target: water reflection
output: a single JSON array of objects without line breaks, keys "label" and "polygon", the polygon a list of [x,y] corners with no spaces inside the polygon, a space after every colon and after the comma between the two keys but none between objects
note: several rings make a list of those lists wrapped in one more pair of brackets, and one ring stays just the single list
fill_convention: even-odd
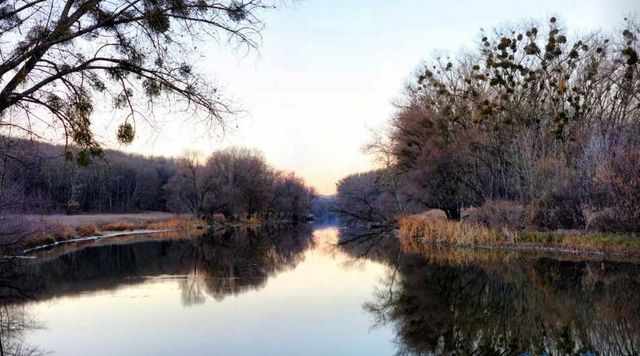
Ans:
[{"label": "water reflection", "polygon": [[24,340],[45,350],[66,355],[130,355],[223,354],[246,355],[349,354],[387,355],[393,351],[390,330],[370,330],[371,318],[360,306],[371,296],[372,286],[384,275],[385,266],[363,260],[353,265],[350,255],[334,248],[338,230],[331,228],[311,230],[307,225],[293,229],[249,230],[230,231],[194,238],[172,239],[89,247],[71,248],[60,256],[50,251],[34,261],[22,261],[13,273],[20,276],[18,285],[30,292],[33,301],[20,301],[13,290],[5,290],[3,294],[9,305],[21,306],[42,321],[43,330],[26,331]]},{"label": "water reflection", "polygon": [[226,297],[262,287],[271,275],[293,268],[302,258],[302,252],[311,245],[310,229],[304,226],[294,229],[231,230],[192,239],[177,239],[91,247],[69,252],[62,255],[31,261],[3,261],[0,265],[0,355],[35,355],[43,353],[37,348],[29,345],[23,334],[42,326],[26,311],[32,301],[111,290],[134,284],[140,284],[151,278],[165,278],[178,279],[183,305],[202,304],[208,296],[220,301]]},{"label": "water reflection", "polygon": [[[29,291],[33,297],[41,300],[56,297],[113,289],[127,285],[141,283],[151,278],[178,278],[184,305],[201,304],[208,295],[218,301],[228,296],[263,287],[270,276],[295,267],[303,257],[303,253],[312,243],[310,229],[306,225],[293,229],[251,229],[229,230],[196,238],[173,239],[91,247],[42,260],[26,261],[19,270],[21,289]],[[11,296],[18,297],[10,290],[5,290],[4,300]]]},{"label": "water reflection", "polygon": [[[213,347],[220,354],[381,354],[576,354],[631,355],[640,352],[640,267],[637,263],[581,259],[573,257],[498,251],[411,249],[388,235],[370,235],[339,246],[340,237],[334,227],[314,230],[302,225],[296,229],[246,230],[227,231],[195,238],[169,239],[79,248],[56,256],[51,252],[34,261],[14,261],[17,265],[2,264],[0,290],[3,302],[0,311],[0,354],[15,355],[40,353],[36,346],[67,354],[101,353],[106,354],[210,354]],[[43,326],[47,330],[35,333],[33,329]]]},{"label": "water reflection", "polygon": [[[640,349],[640,267],[633,263],[602,261],[591,261],[509,252],[454,250],[403,251],[398,245],[395,250],[402,253],[400,260],[387,245],[376,257],[396,266],[377,290],[372,301],[364,306],[375,317],[378,324],[392,324],[397,334],[398,354],[572,354],[637,355]],[[362,249],[352,248],[354,254]]]},{"label": "water reflection", "polygon": [[5,304],[0,307],[0,355],[30,356],[41,355],[45,353],[36,347],[29,344],[25,339],[25,331],[32,330],[41,327],[30,314],[26,311],[24,306],[12,304]]}]

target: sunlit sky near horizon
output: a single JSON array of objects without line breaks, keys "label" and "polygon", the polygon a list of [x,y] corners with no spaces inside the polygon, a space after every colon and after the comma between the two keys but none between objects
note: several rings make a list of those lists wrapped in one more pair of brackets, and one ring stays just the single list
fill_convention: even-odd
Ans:
[{"label": "sunlit sky near horizon", "polygon": [[393,103],[419,64],[438,53],[451,54],[474,47],[481,28],[489,29],[528,20],[544,21],[551,16],[558,16],[570,32],[585,32],[600,29],[610,32],[621,27],[625,16],[639,13],[640,1],[628,0],[570,0],[500,1],[336,0],[304,0],[283,6],[262,16],[266,24],[259,49],[250,51],[234,51],[222,44],[212,42],[200,50],[204,56],[199,65],[245,113],[236,119],[238,127],[215,139],[198,131],[178,117],[163,122],[159,131],[140,132],[135,143],[128,147],[110,146],[144,154],[178,156],[187,149],[195,149],[205,154],[227,146],[245,146],[261,150],[271,165],[281,169],[295,171],[323,194],[335,193],[335,183],[345,175],[370,169],[373,161],[360,149],[370,139],[370,130],[383,126],[393,112]]}]

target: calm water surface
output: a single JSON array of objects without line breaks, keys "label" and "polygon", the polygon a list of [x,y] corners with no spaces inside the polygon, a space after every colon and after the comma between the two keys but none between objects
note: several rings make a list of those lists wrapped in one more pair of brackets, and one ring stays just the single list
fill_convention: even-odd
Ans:
[{"label": "calm water surface", "polygon": [[342,247],[336,247],[339,231],[334,227],[308,229],[226,232],[212,236],[127,243],[70,249],[62,254],[49,252],[24,264],[14,278],[23,290],[35,296],[37,301],[8,303],[3,306],[0,335],[5,354],[27,354],[32,350],[64,355],[376,355],[411,354],[634,354],[640,350],[640,269],[636,263],[578,259],[574,257],[516,253],[461,250],[445,251],[415,251],[385,236],[370,238]]},{"label": "calm water surface", "polygon": [[[307,231],[280,232],[270,236],[260,234],[251,238],[268,240],[249,244],[244,236],[224,236],[225,243],[208,243],[202,240],[152,242],[91,248],[61,258],[40,269],[42,273],[54,275],[50,285],[61,281],[63,286],[55,286],[46,299],[28,306],[27,313],[36,318],[42,328],[26,332],[24,339],[29,345],[61,355],[241,355],[358,354],[383,355],[394,354],[393,334],[389,328],[371,328],[373,318],[361,306],[371,298],[374,287],[386,274],[387,268],[383,264],[364,260],[358,260],[335,249],[336,228],[314,230],[310,237]],[[73,272],[74,267],[86,270]]]}]

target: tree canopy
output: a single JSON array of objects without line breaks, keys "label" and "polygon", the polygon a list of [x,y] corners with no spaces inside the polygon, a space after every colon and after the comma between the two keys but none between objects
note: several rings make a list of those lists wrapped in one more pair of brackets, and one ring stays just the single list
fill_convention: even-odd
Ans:
[{"label": "tree canopy", "polygon": [[[389,212],[395,216],[404,214],[398,207],[409,207],[407,214],[432,209],[442,209],[450,219],[460,219],[462,211],[504,201],[512,202],[515,211],[526,211],[529,225],[539,229],[573,229],[587,226],[603,230],[640,230],[640,182],[640,80],[640,66],[638,62],[640,27],[635,19],[625,19],[622,30],[571,36],[556,18],[550,18],[544,25],[525,23],[511,27],[486,31],[480,36],[477,49],[455,57],[442,56],[422,65],[406,89],[385,133],[376,136],[368,148],[386,167],[376,173],[379,189],[370,187],[365,190],[346,189],[362,178],[343,180],[338,188],[339,201],[347,201],[350,213],[368,211],[371,207],[363,203],[364,198],[387,206],[374,206],[375,210]],[[377,199],[386,195],[395,199]]]},{"label": "tree canopy", "polygon": [[99,154],[101,149],[91,128],[91,116],[98,104],[111,101],[114,111],[114,121],[118,123],[117,138],[121,143],[129,143],[134,139],[136,120],[153,120],[155,103],[170,104],[174,110],[187,113],[215,127],[223,126],[232,109],[212,82],[193,68],[193,54],[205,40],[227,41],[233,46],[256,46],[262,26],[258,13],[273,6],[265,0],[10,0],[0,2],[0,127],[35,133],[34,124],[62,127],[68,142],[83,148],[75,156],[69,151],[66,157],[86,164],[91,155]]}]

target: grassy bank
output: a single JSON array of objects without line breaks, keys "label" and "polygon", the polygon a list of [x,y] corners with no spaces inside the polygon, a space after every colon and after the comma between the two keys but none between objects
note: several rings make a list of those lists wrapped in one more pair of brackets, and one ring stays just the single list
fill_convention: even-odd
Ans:
[{"label": "grassy bank", "polygon": [[11,246],[11,250],[21,250],[85,237],[104,236],[118,232],[137,231],[177,231],[192,232],[204,230],[209,226],[205,221],[188,214],[174,214],[155,212],[150,213],[128,214],[47,215],[27,215],[11,217],[16,221],[21,221],[17,227],[21,230],[20,239]]},{"label": "grassy bank", "polygon": [[552,250],[576,253],[595,254],[605,254],[640,257],[640,237],[632,234],[601,233],[572,230],[568,231],[540,231],[503,229],[491,229],[480,223],[469,221],[450,221],[434,213],[419,214],[400,218],[398,222],[400,239],[403,247],[408,250],[414,250],[423,248],[429,245],[496,248],[536,250]]},{"label": "grassy bank", "polygon": [[14,240],[2,244],[4,251],[0,253],[5,255],[40,247],[59,244],[63,242],[80,242],[83,238],[116,239],[121,240],[124,236],[136,234],[136,236],[147,235],[152,232],[156,236],[162,234],[175,237],[179,234],[186,236],[193,236],[201,234],[212,228],[217,229],[221,228],[256,227],[270,225],[292,223],[288,220],[266,221],[253,217],[230,221],[219,215],[213,215],[209,221],[195,217],[191,214],[175,214],[159,212],[148,212],[144,213],[122,214],[47,215],[16,215],[3,217],[8,221],[12,221],[11,231],[16,231]]}]

